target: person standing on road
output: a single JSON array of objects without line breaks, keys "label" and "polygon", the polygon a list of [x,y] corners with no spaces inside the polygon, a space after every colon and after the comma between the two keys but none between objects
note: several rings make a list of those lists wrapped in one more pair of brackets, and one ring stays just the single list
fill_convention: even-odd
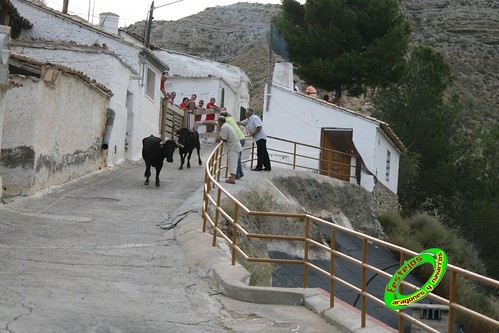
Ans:
[{"label": "person standing on road", "polygon": [[257,166],[251,171],[271,171],[271,165],[269,156],[266,145],[267,139],[266,135],[262,127],[263,125],[261,118],[254,114],[254,111],[251,107],[246,110],[246,119],[236,123],[246,127],[253,138],[257,145]]},{"label": "person standing on road", "polygon": [[[226,121],[226,123],[232,126],[236,133],[239,139],[242,148],[245,144],[245,136],[241,129],[232,116],[228,112],[223,109],[221,110],[223,110],[220,114],[220,115],[225,117]],[[239,156],[237,166],[237,170],[235,178],[238,179],[243,178],[244,174],[242,170],[242,150]]]},{"label": "person standing on road", "polygon": [[233,127],[226,122],[226,117],[220,116],[217,121],[217,123],[220,129],[220,136],[216,141],[223,141],[225,145],[228,156],[228,170],[230,174],[230,178],[226,180],[226,183],[235,184],[236,182],[237,163],[238,157],[242,151],[242,148],[237,135]]}]

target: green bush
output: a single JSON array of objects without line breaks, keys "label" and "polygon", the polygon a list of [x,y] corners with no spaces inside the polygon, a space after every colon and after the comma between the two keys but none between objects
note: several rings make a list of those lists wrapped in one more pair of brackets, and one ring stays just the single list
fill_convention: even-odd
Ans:
[{"label": "green bush", "polygon": [[[467,286],[461,289],[457,295],[457,302],[462,305],[481,313],[489,317],[497,319],[499,316],[499,312],[497,308],[491,300],[490,297],[477,290],[471,286]],[[477,320],[474,320],[468,316],[456,311],[456,320],[461,326],[464,332],[482,333],[497,332],[499,331],[490,326]]]},{"label": "green bush", "polygon": [[403,220],[400,216],[391,214],[387,214],[385,215],[381,215],[378,219],[383,228],[384,232],[388,235],[390,236],[394,235],[400,231],[398,230],[404,222]]},{"label": "green bush", "polygon": [[[396,215],[383,215],[378,218],[390,242],[419,253],[425,249],[436,247],[443,249],[449,257],[449,263],[485,275],[485,267],[474,246],[463,238],[455,231],[447,227],[435,218],[427,214],[417,214],[410,218],[404,219]],[[458,303],[480,313],[493,318],[499,318],[499,310],[484,289],[480,289],[480,285],[467,283],[464,278],[460,277],[456,280],[457,299]],[[457,312],[456,319],[465,332],[493,332],[492,328],[479,321]],[[445,273],[444,278],[434,291],[438,295],[448,298],[450,286],[450,274]],[[427,280],[433,271],[430,265],[422,265],[415,270],[416,276],[422,281]]]},{"label": "green bush", "polygon": [[451,263],[458,266],[468,269],[480,274],[486,274],[485,267],[478,254],[474,246],[463,238],[459,236],[457,232],[447,227],[435,218],[426,214],[416,214],[409,221],[411,232],[416,242],[420,244],[422,249],[437,247],[443,249],[447,254]]}]

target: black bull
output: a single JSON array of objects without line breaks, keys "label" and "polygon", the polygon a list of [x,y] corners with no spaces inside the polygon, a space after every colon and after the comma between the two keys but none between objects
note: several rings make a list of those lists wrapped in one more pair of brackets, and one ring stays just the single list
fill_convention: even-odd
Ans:
[{"label": "black bull", "polygon": [[142,156],[144,160],[146,165],[146,169],[145,174],[146,179],[144,183],[145,185],[149,185],[149,178],[151,174],[150,170],[151,166],[155,167],[156,171],[156,175],[155,186],[159,188],[160,184],[159,176],[163,165],[164,160],[166,157],[167,162],[172,163],[173,161],[173,154],[178,144],[173,140],[169,140],[165,142],[161,142],[161,139],[152,135],[147,137],[142,140],[143,145],[142,152]]},{"label": "black bull", "polygon": [[202,162],[200,158],[200,148],[199,135],[197,131],[190,131],[186,128],[181,129],[176,132],[179,136],[178,143],[184,147],[179,147],[179,153],[181,160],[181,164],[178,170],[182,170],[185,160],[187,155],[187,168],[190,168],[190,159],[194,148],[196,148],[198,157],[198,164],[202,166]]}]

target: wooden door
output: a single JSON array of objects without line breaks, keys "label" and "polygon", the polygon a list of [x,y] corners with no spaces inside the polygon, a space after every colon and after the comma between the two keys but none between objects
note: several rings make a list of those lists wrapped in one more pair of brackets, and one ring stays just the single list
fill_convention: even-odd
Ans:
[{"label": "wooden door", "polygon": [[352,171],[351,164],[353,150],[352,131],[338,130],[326,129],[322,129],[321,146],[321,150],[320,173],[329,176],[346,181],[350,181]]}]

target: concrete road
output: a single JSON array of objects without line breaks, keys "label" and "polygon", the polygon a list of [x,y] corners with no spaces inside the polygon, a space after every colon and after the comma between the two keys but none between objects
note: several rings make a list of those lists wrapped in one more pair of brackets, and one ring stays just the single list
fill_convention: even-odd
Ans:
[{"label": "concrete road", "polygon": [[[204,168],[193,164],[192,169],[178,170],[179,162],[177,153],[174,164],[165,164],[161,177],[161,188],[143,186],[143,163],[128,163],[98,172],[32,197],[17,198],[0,205],[0,332],[30,333],[37,332],[286,332],[340,332],[317,315],[301,306],[282,306],[245,303],[227,298],[214,288],[210,279],[199,277],[196,268],[188,265],[174,235],[174,230],[163,230],[158,226],[202,186]],[[207,146],[203,145],[203,161],[207,160]],[[200,202],[191,208],[198,211],[201,206]]]}]

